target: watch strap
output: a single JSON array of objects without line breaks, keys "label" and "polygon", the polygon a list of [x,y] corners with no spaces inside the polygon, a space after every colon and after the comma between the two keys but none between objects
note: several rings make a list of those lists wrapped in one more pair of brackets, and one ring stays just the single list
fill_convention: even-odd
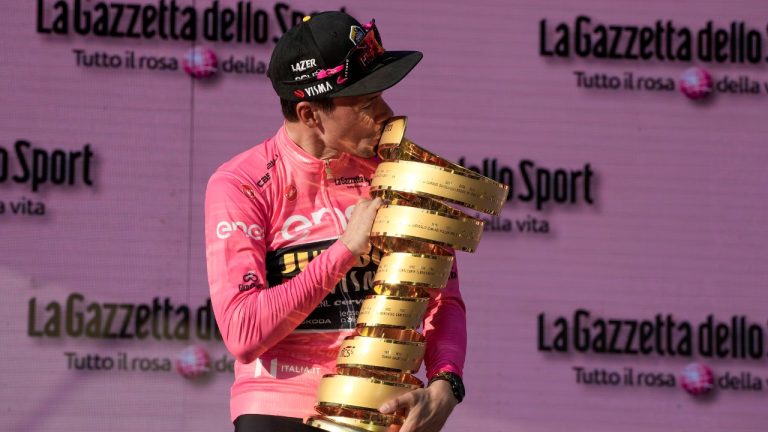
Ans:
[{"label": "watch strap", "polygon": [[465,389],[462,378],[458,375],[452,372],[447,371],[443,371],[436,374],[429,380],[429,385],[438,380],[445,380],[450,384],[452,392],[458,403],[461,403],[465,395]]}]

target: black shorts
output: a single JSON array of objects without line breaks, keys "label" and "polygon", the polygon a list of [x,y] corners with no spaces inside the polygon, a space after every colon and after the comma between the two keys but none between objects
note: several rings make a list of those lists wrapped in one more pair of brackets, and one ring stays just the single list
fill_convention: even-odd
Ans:
[{"label": "black shorts", "polygon": [[234,422],[235,432],[321,432],[324,430],[304,424],[300,418],[255,414],[245,414],[237,417]]}]

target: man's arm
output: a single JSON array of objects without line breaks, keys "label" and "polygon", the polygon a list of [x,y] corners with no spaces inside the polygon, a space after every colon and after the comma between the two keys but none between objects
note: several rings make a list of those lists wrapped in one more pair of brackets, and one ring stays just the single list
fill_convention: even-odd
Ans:
[{"label": "man's arm", "polygon": [[[428,379],[440,372],[450,372],[462,376],[467,344],[465,306],[460,294],[456,261],[454,260],[451,277],[443,290],[430,290],[430,300],[424,323],[424,333],[427,339],[427,347],[425,357],[425,363]],[[459,402],[455,397],[450,384],[444,380],[436,380],[426,388],[413,391],[384,404],[379,410],[383,413],[390,413],[406,407],[409,414],[399,432],[439,432],[454,408]]]},{"label": "man's arm", "polygon": [[466,311],[459,287],[459,280],[455,255],[450,277],[445,288],[438,290],[430,290],[430,299],[424,320],[424,334],[427,343],[425,357],[425,365],[428,380],[438,373],[448,371],[462,377],[467,345],[466,320]]},{"label": "man's arm", "polygon": [[269,214],[263,196],[257,192],[246,195],[242,190],[242,182],[232,174],[216,173],[209,182],[206,193],[205,218],[206,251],[211,299],[218,326],[228,350],[242,362],[249,363],[292,332],[312,311],[353,265],[368,243],[368,234],[379,203],[367,200],[358,204],[354,210],[347,228],[342,238],[311,261],[301,273],[283,284],[272,287],[267,286],[265,258],[267,229],[269,225]]}]

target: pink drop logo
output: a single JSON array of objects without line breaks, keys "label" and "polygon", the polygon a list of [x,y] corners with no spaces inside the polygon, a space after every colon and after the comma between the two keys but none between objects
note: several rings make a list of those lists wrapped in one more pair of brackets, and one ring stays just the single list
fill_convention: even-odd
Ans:
[{"label": "pink drop logo", "polygon": [[681,91],[684,95],[693,100],[699,100],[708,96],[713,91],[713,81],[709,72],[703,68],[697,67],[693,67],[684,71],[679,82]]},{"label": "pink drop logo", "polygon": [[207,78],[215,74],[218,70],[218,59],[213,51],[204,47],[195,47],[188,52],[185,56],[182,63],[185,71],[194,78]]},{"label": "pink drop logo", "polygon": [[706,394],[712,390],[714,386],[714,376],[712,371],[707,365],[700,363],[691,363],[684,368],[680,378],[682,387],[689,393],[695,396]]},{"label": "pink drop logo", "polygon": [[192,345],[194,346],[189,346],[178,353],[175,360],[175,365],[177,372],[185,378],[192,379],[200,377],[209,373],[211,369],[210,358],[208,352],[202,346]]}]

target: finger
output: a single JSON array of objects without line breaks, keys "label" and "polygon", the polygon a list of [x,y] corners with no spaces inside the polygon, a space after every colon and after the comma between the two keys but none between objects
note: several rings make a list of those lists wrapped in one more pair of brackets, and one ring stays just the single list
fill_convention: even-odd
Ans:
[{"label": "finger", "polygon": [[399,432],[420,432],[423,425],[420,418],[419,408],[409,411],[401,428]]},{"label": "finger", "polygon": [[355,210],[359,212],[361,217],[372,220],[376,214],[380,205],[380,202],[376,202],[369,200],[368,202],[362,203],[356,206]]},{"label": "finger", "polygon": [[367,200],[360,204],[362,208],[368,211],[374,211],[380,207],[382,203],[382,199],[378,197],[375,198]]},{"label": "finger", "polygon": [[400,409],[405,408],[409,408],[415,404],[415,397],[412,391],[385,403],[379,408],[379,411],[385,414],[392,413]]},{"label": "finger", "polygon": [[406,419],[403,424],[399,430],[399,432],[412,432],[413,428],[413,422],[407,418]]}]

